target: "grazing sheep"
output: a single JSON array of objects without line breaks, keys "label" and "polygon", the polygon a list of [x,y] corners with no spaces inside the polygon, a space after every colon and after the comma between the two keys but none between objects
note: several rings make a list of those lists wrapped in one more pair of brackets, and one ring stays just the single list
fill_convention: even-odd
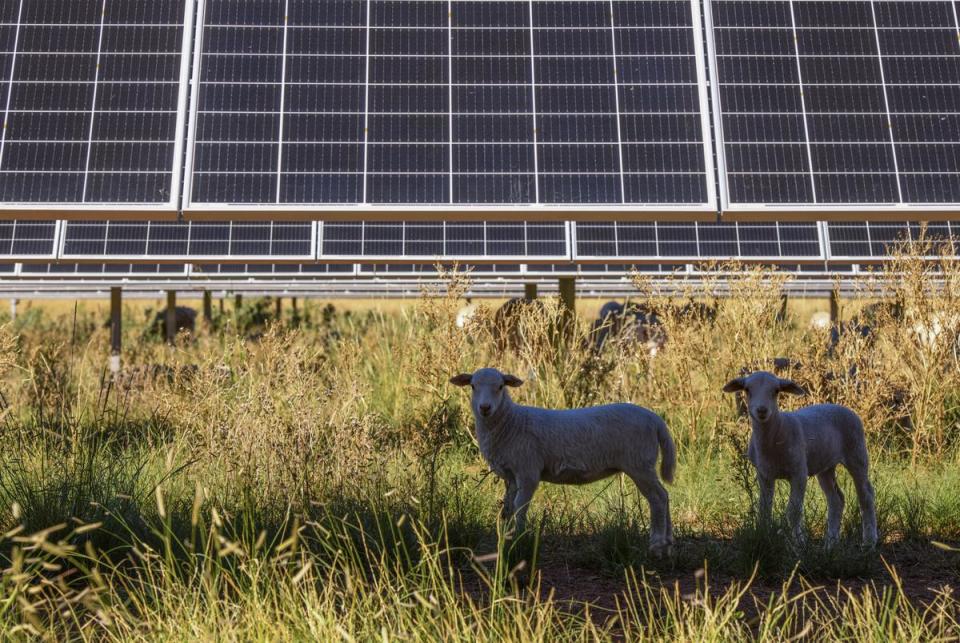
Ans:
[{"label": "grazing sheep", "polygon": [[655,473],[657,457],[661,451],[660,475],[665,481],[672,482],[676,460],[675,447],[664,420],[650,410],[631,404],[617,404],[570,410],[551,410],[519,405],[513,402],[505,387],[517,387],[523,383],[520,379],[491,368],[483,368],[472,374],[460,374],[450,379],[451,384],[472,387],[471,405],[475,419],[477,440],[482,454],[491,468],[506,483],[503,512],[504,518],[515,517],[518,531],[524,531],[528,505],[541,481],[563,484],[586,484],[623,472],[629,476],[649,503],[651,515],[650,551],[656,556],[669,554],[673,543],[668,494]]},{"label": "grazing sheep", "polygon": [[838,539],[845,498],[836,482],[835,467],[842,463],[854,480],[861,512],[863,544],[870,547],[876,544],[877,536],[874,490],[868,478],[868,459],[862,422],[852,410],[838,405],[824,404],[809,406],[793,412],[780,412],[777,402],[778,393],[804,395],[806,391],[792,381],[780,378],[770,372],[758,371],[748,376],[733,379],[722,388],[725,393],[745,391],[752,424],[752,432],[747,455],[756,468],[760,492],[759,513],[761,520],[768,520],[771,512],[775,479],[789,479],[791,488],[786,517],[796,540],[801,540],[803,504],[807,481],[810,476],[816,476],[826,497],[828,507],[826,544],[831,547]]},{"label": "grazing sheep", "polygon": [[641,345],[650,356],[655,356],[666,343],[666,333],[661,320],[654,310],[639,304],[629,304],[625,306],[615,301],[610,301],[602,306],[593,325],[592,332],[594,340],[593,349],[599,352],[611,338],[620,338],[625,341]]},{"label": "grazing sheep", "polygon": [[818,311],[812,315],[809,324],[809,329],[822,330],[829,329],[832,325],[832,321],[829,312]]},{"label": "grazing sheep", "polygon": [[[185,330],[192,334],[195,332],[197,312],[195,309],[183,306],[176,306],[174,309],[174,324],[175,332],[178,333]],[[167,309],[165,308],[157,312],[147,332],[151,334],[163,337],[167,336],[166,322]]]},{"label": "grazing sheep", "polygon": [[465,328],[475,318],[478,309],[477,305],[468,300],[466,304],[458,310],[455,322],[458,328]]},{"label": "grazing sheep", "polygon": [[540,299],[512,298],[505,302],[494,314],[492,321],[492,331],[498,351],[502,353],[508,349],[516,351],[524,344],[520,326],[525,311],[536,311],[542,313],[546,310],[543,303]]}]

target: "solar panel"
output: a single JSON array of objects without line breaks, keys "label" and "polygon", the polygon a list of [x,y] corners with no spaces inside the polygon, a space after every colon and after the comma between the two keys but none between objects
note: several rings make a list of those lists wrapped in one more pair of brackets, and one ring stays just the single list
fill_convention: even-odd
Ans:
[{"label": "solar panel", "polygon": [[55,277],[88,276],[101,277],[116,276],[147,277],[151,276],[168,277],[187,276],[186,264],[94,264],[72,263],[41,263],[39,264],[23,264],[21,268],[21,275],[32,277]]},{"label": "solar panel", "polygon": [[125,222],[112,221],[91,222],[64,222],[61,258],[72,259],[108,259],[132,261],[154,261],[162,259],[253,259],[260,258],[273,261],[288,259],[311,260],[315,258],[315,236],[316,224],[309,222]]},{"label": "solar panel", "polygon": [[[362,275],[385,276],[395,277],[400,276],[412,276],[433,278],[438,277],[437,264],[422,263],[418,264],[358,264],[358,274]],[[465,264],[456,266],[461,273],[469,271],[471,275],[481,277],[517,276],[522,273],[521,266],[517,264],[481,264],[473,265]],[[453,265],[442,265],[447,270],[453,269]]]},{"label": "solar panel", "polygon": [[633,272],[662,274],[663,275],[686,272],[686,264],[582,264],[577,267],[581,275],[586,278],[608,275],[628,275]]},{"label": "solar panel", "polygon": [[895,247],[907,241],[915,241],[923,239],[930,243],[932,252],[938,254],[945,251],[950,255],[956,256],[960,251],[960,221],[936,222],[924,224],[909,222],[853,222],[847,223],[831,222],[826,224],[829,258],[850,259],[874,259],[887,257]]},{"label": "solar panel", "polygon": [[901,216],[947,216],[960,202],[960,46],[956,7],[953,2],[763,2],[712,0],[707,4],[714,68],[714,109],[720,149],[722,210],[773,215],[799,212],[815,218],[814,210],[847,212],[893,210]]},{"label": "solar panel", "polygon": [[352,276],[355,272],[355,266],[351,264],[202,264],[193,266],[191,275],[195,277],[281,277],[285,278],[296,277],[316,278],[326,276]]},{"label": "solar panel", "polygon": [[561,222],[346,222],[323,222],[321,230],[320,258],[357,259],[386,258],[457,261],[499,260],[516,262],[522,259],[552,259],[569,257],[568,226]]},{"label": "solar panel", "polygon": [[117,3],[98,0],[5,1],[0,9],[0,102],[4,125],[0,139],[0,208],[32,214],[81,209],[112,213],[145,210],[175,210],[179,205],[180,163],[185,118],[189,39],[183,37],[194,13],[192,3],[181,0],[126,0]]},{"label": "solar panel", "polygon": [[819,227],[817,223],[747,223],[743,222],[721,223],[664,223],[603,222],[599,223],[575,223],[575,260],[612,260],[647,262],[666,258],[687,261],[736,259],[769,260],[779,261],[823,259]]},{"label": "solar panel", "polygon": [[56,256],[56,246],[59,230],[59,223],[55,221],[33,221],[9,220],[0,222],[0,257],[8,260],[19,259],[32,259]]},{"label": "solar panel", "polygon": [[442,205],[450,218],[493,212],[528,211],[531,205],[551,206],[543,212],[609,211],[633,217],[654,213],[663,216],[715,211],[699,12],[697,1],[393,0],[254,1],[208,0],[201,2],[189,149],[186,209],[194,213],[346,211],[365,217],[412,218],[404,214]]}]

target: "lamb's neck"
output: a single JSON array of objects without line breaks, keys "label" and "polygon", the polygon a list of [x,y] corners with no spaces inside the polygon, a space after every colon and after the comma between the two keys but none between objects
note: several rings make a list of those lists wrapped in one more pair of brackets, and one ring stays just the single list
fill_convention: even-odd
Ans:
[{"label": "lamb's neck", "polygon": [[780,411],[775,411],[765,422],[760,423],[755,420],[752,423],[752,427],[754,439],[761,451],[780,451],[786,439],[786,434],[783,415]]},{"label": "lamb's neck", "polygon": [[478,437],[486,437],[495,441],[498,441],[511,432],[503,430],[509,425],[513,424],[520,408],[506,395],[504,400],[495,412],[488,417],[476,415],[476,425]]}]

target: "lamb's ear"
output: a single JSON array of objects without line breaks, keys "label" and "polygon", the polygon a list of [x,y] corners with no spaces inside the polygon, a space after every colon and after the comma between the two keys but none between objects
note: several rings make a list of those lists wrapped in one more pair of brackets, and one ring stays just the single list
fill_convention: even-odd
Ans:
[{"label": "lamb's ear", "polygon": [[513,375],[507,374],[503,374],[504,383],[508,386],[513,387],[518,387],[522,385],[523,381],[519,378]]},{"label": "lamb's ear", "polygon": [[726,383],[723,388],[723,392],[730,393],[741,391],[745,389],[744,382],[744,377],[733,379]]},{"label": "lamb's ear", "polygon": [[471,384],[472,374],[459,374],[449,379],[450,383],[461,387],[466,386]]},{"label": "lamb's ear", "polygon": [[801,396],[806,395],[807,391],[802,387],[791,380],[785,379],[779,379],[779,392]]}]

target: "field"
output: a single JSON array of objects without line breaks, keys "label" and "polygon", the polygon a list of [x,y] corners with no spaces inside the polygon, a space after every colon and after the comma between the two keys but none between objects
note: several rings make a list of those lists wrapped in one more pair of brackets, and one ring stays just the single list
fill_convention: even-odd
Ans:
[{"label": "field", "polygon": [[[299,318],[272,319],[272,305],[253,301],[168,346],[148,330],[151,302],[130,304],[124,315],[124,371],[114,380],[106,370],[109,336],[103,305],[24,302],[0,334],[3,450],[0,454],[0,625],[4,639],[167,640],[786,640],[956,640],[960,635],[960,376],[955,321],[960,304],[960,268],[948,261],[924,263],[907,254],[888,266],[898,285],[883,294],[899,305],[862,308],[882,294],[866,283],[861,300],[845,300],[844,317],[870,318],[871,337],[847,332],[830,352],[828,330],[809,327],[809,316],[827,302],[791,301],[785,320],[778,315],[784,278],[746,267],[730,282],[731,297],[718,299],[716,319],[683,314],[636,277],[637,297],[662,307],[669,340],[654,358],[629,341],[611,341],[599,353],[589,349],[591,316],[600,302],[585,302],[572,322],[554,300],[519,317],[514,345],[500,348],[491,320],[496,303],[483,304],[464,330],[454,323],[469,275],[450,274],[445,288],[410,302],[301,302]],[[669,488],[677,540],[675,556],[663,561],[647,556],[647,511],[632,485],[619,478],[580,487],[542,486],[532,505],[530,533],[509,539],[497,520],[502,484],[487,472],[474,441],[467,393],[448,384],[450,375],[492,364],[526,379],[515,400],[558,408],[627,400],[647,406],[664,416],[680,450],[677,481]],[[842,542],[830,551],[821,546],[825,507],[816,483],[807,488],[807,543],[791,545],[781,526],[757,523],[752,470],[742,455],[751,429],[721,385],[745,367],[769,369],[775,356],[799,361],[787,374],[810,389],[807,398],[782,400],[789,407],[823,400],[851,405],[864,419],[877,492],[880,544],[875,551],[859,548],[859,513],[848,475],[840,474],[847,501]],[[775,515],[782,515],[785,488],[779,487]]]}]

